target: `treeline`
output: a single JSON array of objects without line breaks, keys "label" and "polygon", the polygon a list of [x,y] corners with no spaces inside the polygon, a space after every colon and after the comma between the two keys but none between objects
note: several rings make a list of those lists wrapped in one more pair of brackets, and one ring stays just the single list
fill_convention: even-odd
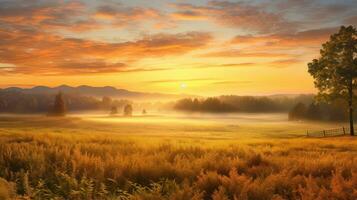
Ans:
[{"label": "treeline", "polygon": [[209,98],[202,100],[186,98],[186,99],[179,100],[174,106],[175,109],[179,110],[197,112],[232,112],[236,110],[232,105],[225,103],[221,101],[217,98]]},{"label": "treeline", "polygon": [[[0,91],[0,113],[47,113],[51,109],[52,109],[54,104],[55,94],[29,94],[21,92],[11,91]],[[64,99],[66,107],[68,111],[74,111],[97,110],[105,110],[109,111],[113,105],[120,109],[122,109],[126,105],[132,103],[127,100],[113,100],[108,97],[103,97],[103,99],[98,99],[93,97],[77,95],[73,94],[64,94]]]},{"label": "treeline", "polygon": [[313,102],[313,95],[301,95],[293,97],[279,96],[262,97],[246,96],[239,96],[229,95],[231,96],[226,96],[212,97],[203,99],[193,98],[195,99],[190,98],[182,99],[176,102],[173,109],[184,111],[195,112],[210,112],[214,113],[231,112],[287,112],[298,102],[310,103]]},{"label": "treeline", "polygon": [[[349,117],[348,112],[348,105],[345,101],[341,100],[336,100],[331,103],[327,104],[328,103],[312,103],[308,104],[300,102],[298,103],[290,110],[289,115],[289,120],[309,120],[332,121],[344,121],[348,120]],[[357,115],[355,112],[354,116],[357,117]]]}]

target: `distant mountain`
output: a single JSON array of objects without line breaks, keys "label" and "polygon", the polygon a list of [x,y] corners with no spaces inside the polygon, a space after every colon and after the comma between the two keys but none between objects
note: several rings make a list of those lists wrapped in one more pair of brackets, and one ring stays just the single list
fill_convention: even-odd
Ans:
[{"label": "distant mountain", "polygon": [[101,87],[95,87],[91,86],[83,85],[77,87],[73,87],[66,85],[62,85],[57,87],[38,86],[31,88],[27,88],[11,87],[0,90],[1,91],[22,92],[28,94],[54,94],[60,92],[60,91],[65,94],[70,94],[87,96],[100,97],[106,96],[114,98],[140,99],[174,99],[190,97],[195,97],[188,95],[176,95],[170,94],[154,93],[150,93],[136,92],[123,89],[119,89],[114,87],[109,86]]}]

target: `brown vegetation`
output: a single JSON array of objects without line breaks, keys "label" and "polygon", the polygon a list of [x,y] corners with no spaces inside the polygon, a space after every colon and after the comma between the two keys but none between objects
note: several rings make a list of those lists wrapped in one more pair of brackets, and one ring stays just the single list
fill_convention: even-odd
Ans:
[{"label": "brown vegetation", "polygon": [[40,133],[34,129],[25,133],[17,128],[8,128],[9,132],[2,130],[0,136],[0,178],[0,197],[7,198],[13,196],[15,190],[17,198],[50,199],[164,199],[186,200],[191,199],[212,199],[216,200],[231,199],[340,199],[356,199],[357,178],[356,141],[349,138],[327,139],[235,139],[176,137],[166,137],[165,131],[161,128],[162,133],[160,137],[140,135],[125,136],[111,133],[101,133],[89,130],[91,134],[81,132],[77,129],[42,128]]}]

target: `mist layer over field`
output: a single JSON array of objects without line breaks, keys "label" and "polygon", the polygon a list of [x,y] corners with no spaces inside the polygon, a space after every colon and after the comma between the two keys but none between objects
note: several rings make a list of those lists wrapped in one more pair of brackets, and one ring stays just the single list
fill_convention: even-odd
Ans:
[{"label": "mist layer over field", "polygon": [[[95,123],[103,123],[107,127],[111,127],[115,133],[119,133],[126,134],[128,131],[133,134],[139,134],[150,135],[154,133],[159,133],[165,136],[175,135],[176,136],[186,135],[195,132],[197,137],[204,136],[211,134],[220,134],[225,137],[242,138],[246,137],[249,139],[269,136],[281,138],[306,136],[307,130],[312,131],[347,126],[345,123],[336,123],[328,122],[328,123],[312,121],[289,121],[286,113],[243,113],[221,114],[193,113],[171,112],[161,113],[163,112],[155,112],[151,114],[144,115],[135,112],[133,117],[114,116],[114,117],[103,114],[92,114],[86,113],[76,114],[72,115],[84,121]],[[162,130],[163,126],[167,128]],[[117,126],[118,130],[114,130]]]}]

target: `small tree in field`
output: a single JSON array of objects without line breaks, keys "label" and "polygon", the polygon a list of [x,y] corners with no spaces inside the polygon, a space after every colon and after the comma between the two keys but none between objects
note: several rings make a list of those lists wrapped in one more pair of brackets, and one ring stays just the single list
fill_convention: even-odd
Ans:
[{"label": "small tree in field", "polygon": [[131,105],[129,104],[127,104],[124,108],[124,116],[132,116],[133,109]]},{"label": "small tree in field", "polygon": [[306,104],[300,103],[299,103],[295,105],[289,113],[288,116],[290,121],[291,120],[299,120],[304,119],[306,115],[306,111],[307,109],[305,105]]},{"label": "small tree in field", "polygon": [[322,49],[320,51],[320,58],[312,60],[312,62],[308,64],[308,70],[315,80],[314,84],[319,91],[317,100],[330,102],[335,99],[343,99],[348,102],[348,107],[350,126],[350,134],[354,136],[353,113],[353,105],[355,96],[354,91],[357,87],[357,30],[352,26],[346,27],[342,26],[338,33],[332,35],[329,41],[322,45]]},{"label": "small tree in field", "polygon": [[51,113],[49,114],[56,116],[65,116],[66,112],[66,107],[65,102],[63,96],[61,92],[59,92],[55,97],[55,99],[53,109]]},{"label": "small tree in field", "polygon": [[118,110],[116,106],[112,106],[111,108],[110,115],[114,115],[118,114]]}]

